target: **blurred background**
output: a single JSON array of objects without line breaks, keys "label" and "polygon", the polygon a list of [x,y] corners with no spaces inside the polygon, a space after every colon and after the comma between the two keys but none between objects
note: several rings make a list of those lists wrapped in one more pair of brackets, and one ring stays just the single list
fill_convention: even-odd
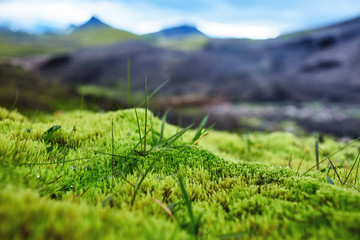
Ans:
[{"label": "blurred background", "polygon": [[314,0],[310,1],[262,0],[206,0],[193,1],[137,0],[101,1],[97,0],[61,1],[29,0],[0,0],[0,106],[18,110],[30,116],[37,112],[65,112],[74,109],[86,109],[94,111],[114,110],[137,106],[144,98],[145,77],[147,81],[149,93],[163,86],[150,101],[150,108],[158,117],[170,108],[169,122],[183,126],[200,120],[209,113],[209,124],[216,123],[215,128],[239,132],[256,131],[289,131],[299,135],[317,131],[340,137],[360,137],[360,0]]}]

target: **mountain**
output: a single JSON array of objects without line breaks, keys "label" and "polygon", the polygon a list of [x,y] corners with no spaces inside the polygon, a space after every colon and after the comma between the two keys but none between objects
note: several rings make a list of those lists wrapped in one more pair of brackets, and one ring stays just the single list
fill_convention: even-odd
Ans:
[{"label": "mountain", "polygon": [[91,29],[108,28],[110,28],[110,26],[102,22],[101,20],[94,16],[92,16],[88,21],[81,25],[75,28],[75,32],[76,31]]},{"label": "mountain", "polygon": [[113,28],[102,22],[97,17],[93,17],[80,26],[71,25],[65,30],[62,33],[54,31],[41,35],[37,35],[21,32],[6,31],[5,27],[3,32],[0,30],[0,54],[3,57],[20,57],[38,55],[50,55],[58,53],[71,52],[81,48],[113,44],[138,38],[138,36],[132,33],[125,31]]},{"label": "mountain", "polygon": [[12,32],[7,26],[1,25],[0,26],[0,33],[7,33]]},{"label": "mountain", "polygon": [[149,35],[151,35],[155,37],[162,37],[173,38],[177,38],[181,37],[181,38],[193,36],[205,36],[205,34],[200,31],[195,27],[190,25],[180,25],[182,26],[178,26],[164,29],[158,32]]},{"label": "mountain", "polygon": [[147,34],[145,36],[147,40],[157,46],[169,49],[178,50],[189,51],[193,51],[201,49],[206,45],[209,39],[205,34],[200,31],[195,27],[190,25],[183,25],[164,29],[158,32]]}]

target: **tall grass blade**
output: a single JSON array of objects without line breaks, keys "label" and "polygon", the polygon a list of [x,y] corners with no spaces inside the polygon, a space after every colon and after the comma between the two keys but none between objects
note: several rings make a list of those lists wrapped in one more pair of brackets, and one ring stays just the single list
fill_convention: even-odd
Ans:
[{"label": "tall grass blade", "polygon": [[192,143],[195,145],[196,145],[201,139],[207,135],[208,135],[208,133],[215,125],[216,124],[212,124],[209,128],[205,129],[205,130],[197,140]]},{"label": "tall grass blade", "polygon": [[298,175],[299,170],[305,157],[305,153],[304,153],[300,163],[298,166],[297,170],[296,175]]},{"label": "tall grass blade", "polygon": [[14,101],[12,105],[5,118],[6,120],[10,114],[15,108],[16,105],[18,101],[19,96],[18,89],[16,92],[16,96]]},{"label": "tall grass blade", "polygon": [[96,153],[98,153],[111,156],[117,157],[125,159],[139,160],[137,158],[126,156],[124,156],[116,154],[112,154],[100,151],[96,151]]},{"label": "tall grass blade", "polygon": [[291,169],[291,164],[292,156],[292,152],[289,157],[289,164],[288,164]]},{"label": "tall grass blade", "polygon": [[360,161],[358,161],[356,173],[355,177],[354,184],[355,185],[357,181],[358,171],[359,173],[359,167]]},{"label": "tall grass blade", "polygon": [[[357,138],[347,144],[343,147],[339,149],[333,153],[327,156],[331,157],[335,155],[343,150],[354,143],[360,140],[360,137]],[[305,175],[317,166],[316,164],[310,168],[301,175],[301,177]],[[322,159],[319,163],[322,163],[329,159],[326,157]]]},{"label": "tall grass blade", "polygon": [[147,127],[147,117],[148,105],[147,88],[147,78],[145,75],[145,118],[144,135],[144,146],[143,151],[146,152],[146,143]]},{"label": "tall grass blade", "polygon": [[336,175],[340,183],[343,185],[343,184],[339,175],[336,169],[336,168],[332,162],[330,158],[324,150],[319,146],[319,149],[322,151],[329,161],[332,167],[333,168]]},{"label": "tall grass blade", "polygon": [[352,167],[349,173],[346,177],[344,181],[344,185],[346,183],[351,173],[354,168],[354,167],[356,164],[359,158],[360,154],[360,151],[353,165],[352,166]]},{"label": "tall grass blade", "polygon": [[[74,125],[72,130],[68,138],[67,142],[59,156],[57,157],[56,162],[57,162],[64,153],[69,144],[70,141],[73,133],[76,131],[76,127],[77,121]],[[64,167],[65,163],[65,158],[64,156],[63,164],[61,170],[62,171]]]},{"label": "tall grass blade", "polygon": [[[148,97],[147,101],[149,101],[158,91],[168,83],[168,81],[166,81],[164,82],[157,87]],[[143,106],[145,102],[145,100],[144,100],[137,106],[139,107]]]},{"label": "tall grass blade", "polygon": [[114,186],[114,132],[113,130],[114,126],[113,119],[112,120],[112,182]]},{"label": "tall grass blade", "polygon": [[137,113],[137,109],[135,108],[134,107],[136,119],[138,127],[139,138],[139,142],[141,142],[142,137],[141,136],[141,131],[140,127],[139,118]]},{"label": "tall grass blade", "polygon": [[185,133],[194,125],[192,124],[187,127],[183,129],[179,132],[169,138],[168,139],[161,142],[153,147],[150,151],[162,146],[170,146]]},{"label": "tall grass blade", "polygon": [[315,145],[315,151],[316,163],[316,167],[319,172],[319,153],[318,148],[319,150],[318,141],[318,137],[316,132],[314,133]]},{"label": "tall grass blade", "polygon": [[151,130],[151,128],[148,130],[147,131],[143,137],[141,138],[137,144],[137,145],[132,149],[138,153],[140,153],[142,155],[146,153],[146,151],[142,150],[140,152],[136,150],[137,148],[141,143],[147,135]]},{"label": "tall grass blade", "polygon": [[136,198],[137,193],[142,183],[149,172],[153,167],[157,159],[155,158],[151,163],[149,167],[148,167],[144,173],[144,174],[141,175],[141,178],[139,182],[138,180],[135,184],[134,194],[132,199],[131,201],[131,205],[132,207],[134,203]]},{"label": "tall grass blade", "polygon": [[[44,165],[48,165],[57,164],[53,162],[41,162],[39,163],[25,163],[17,165],[19,166],[29,166]],[[63,161],[63,163],[67,163],[72,162],[82,161],[86,160],[89,161],[99,157],[100,156],[96,155],[95,156],[88,158],[82,158],[74,159]]]},{"label": "tall grass blade", "polygon": [[192,142],[194,142],[201,136],[203,128],[204,128],[207,122],[209,115],[207,114],[203,119],[200,124],[195,135],[192,140]]},{"label": "tall grass blade", "polygon": [[167,115],[169,111],[168,109],[164,114],[162,118],[162,120],[160,132],[159,138],[157,142],[159,144],[162,140],[164,132],[166,121]]},{"label": "tall grass blade", "polygon": [[178,177],[179,185],[183,195],[184,199],[188,212],[188,214],[190,218],[190,230],[193,235],[196,235],[196,224],[190,200],[185,188],[184,181],[182,176],[179,172],[178,175]]},{"label": "tall grass blade", "polygon": [[127,62],[127,100],[128,108],[130,108],[131,100],[131,62],[130,57],[128,57]]}]

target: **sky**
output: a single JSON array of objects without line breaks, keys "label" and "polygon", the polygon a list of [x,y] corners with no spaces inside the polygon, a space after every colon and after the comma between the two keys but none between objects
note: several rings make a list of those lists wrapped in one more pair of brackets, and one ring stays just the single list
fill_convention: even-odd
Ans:
[{"label": "sky", "polygon": [[328,25],[360,16],[360,0],[234,0],[153,0],[149,1],[141,0],[64,0],[60,1],[48,0],[0,0],[0,25],[5,25],[14,30],[24,30],[36,32],[47,27],[59,29],[64,29],[71,23],[78,25],[83,23],[94,15],[113,27],[139,34],[143,34],[158,31],[164,28],[185,24],[193,25],[206,34],[212,37],[229,37],[262,39],[276,37],[280,35]]}]

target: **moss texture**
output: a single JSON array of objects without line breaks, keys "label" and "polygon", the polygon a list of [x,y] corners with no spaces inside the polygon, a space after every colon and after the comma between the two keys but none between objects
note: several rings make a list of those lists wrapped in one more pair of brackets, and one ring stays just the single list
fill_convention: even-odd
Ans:
[{"label": "moss texture", "polygon": [[[146,154],[133,150],[139,141],[138,126],[134,110],[123,110],[115,112],[97,113],[82,111],[62,112],[52,115],[34,116],[32,119],[0,107],[0,239],[191,239],[195,238],[216,239],[258,238],[265,239],[358,239],[360,235],[360,197],[356,166],[347,179],[347,184],[342,184],[357,156],[359,144],[355,142],[331,157],[340,176],[340,182],[327,161],[320,164],[320,172],[312,171],[303,175],[315,162],[313,137],[297,137],[291,134],[283,133],[239,135],[213,131],[196,145],[191,144],[195,131],[190,130],[171,144],[154,149]],[[142,136],[147,130],[146,151],[157,145],[161,129],[161,120],[149,113],[145,131],[145,110],[137,109]],[[326,137],[320,145],[329,155],[343,148],[345,144]],[[164,140],[182,130],[175,126],[165,124]],[[183,177],[184,190],[181,186],[179,175]],[[302,158],[300,171],[296,171]],[[330,184],[327,175],[335,184]]]}]

